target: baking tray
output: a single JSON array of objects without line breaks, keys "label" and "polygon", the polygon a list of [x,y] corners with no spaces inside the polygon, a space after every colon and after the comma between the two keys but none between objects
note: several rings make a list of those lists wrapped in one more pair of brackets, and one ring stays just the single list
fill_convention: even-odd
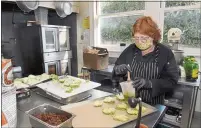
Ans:
[{"label": "baking tray", "polygon": [[79,87],[75,89],[70,93],[66,93],[65,91],[66,90],[61,87],[60,83],[56,83],[52,81],[51,81],[44,83],[36,85],[39,89],[40,88],[46,92],[46,94],[47,94],[58,99],[66,99],[68,98],[79,94],[90,90],[98,87],[102,85],[101,84],[93,82],[92,81],[86,82],[86,80],[71,76],[60,76],[60,78],[62,78],[69,77],[74,79],[81,80],[82,82]]},{"label": "baking tray", "polygon": [[[42,104],[44,105],[40,105],[26,112],[26,114],[30,115],[29,116],[29,119],[32,126],[32,127],[37,128],[59,128],[70,127],[68,128],[72,127],[72,121],[75,116],[75,115],[69,112],[64,111],[48,104]],[[45,113],[46,113],[49,112],[60,114],[66,114],[64,115],[68,116],[68,120],[67,120],[59,125],[55,126],[49,124],[33,116],[34,114]]]},{"label": "baking tray", "polygon": [[[36,88],[37,86],[36,86],[38,84],[44,83],[52,80],[51,78],[48,78],[49,79],[43,80],[43,81],[39,81],[38,83],[32,85],[31,84],[25,84],[25,83],[22,83],[22,85],[23,85],[22,87],[19,87],[20,86],[14,85],[17,88],[17,90],[19,90],[24,88],[24,89],[32,89],[32,88]],[[23,86],[24,86],[24,87]]]},{"label": "baking tray", "polygon": [[67,98],[63,98],[55,96],[56,95],[51,95],[51,94],[39,88],[35,90],[36,94],[40,95],[54,101],[62,104],[65,105],[72,103],[75,103],[83,101],[91,97],[93,95],[89,92],[91,91],[87,91],[73,96]]},{"label": "baking tray", "polygon": [[[117,127],[122,125],[136,120],[137,119],[137,115],[130,115],[125,112],[127,111],[122,111],[120,112],[124,112],[120,114],[126,113],[126,115],[128,115],[130,119],[129,121],[123,122],[113,120],[112,116],[110,115],[105,115],[102,113],[102,109],[105,107],[109,107],[107,106],[101,107],[95,107],[93,106],[93,102],[97,100],[102,100],[106,97],[101,97],[103,98],[95,99],[96,100],[85,101],[78,104],[78,103],[73,104],[64,106],[61,106],[62,110],[71,112],[75,114],[76,116],[74,120],[73,121],[73,127]],[[142,105],[147,108],[147,112],[143,113],[142,114],[142,118],[156,112],[157,110],[156,108],[147,104],[143,102]],[[119,114],[119,110],[117,110],[118,112]],[[113,95],[112,95],[110,96],[115,96]],[[84,115],[86,116],[83,116]],[[95,117],[97,118],[94,118]]]}]

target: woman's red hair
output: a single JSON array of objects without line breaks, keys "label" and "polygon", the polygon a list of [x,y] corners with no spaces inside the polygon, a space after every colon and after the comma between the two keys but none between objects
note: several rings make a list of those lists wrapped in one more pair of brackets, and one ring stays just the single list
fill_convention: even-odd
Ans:
[{"label": "woman's red hair", "polygon": [[158,42],[161,38],[160,30],[159,29],[157,25],[152,19],[152,18],[148,16],[144,16],[138,19],[137,20],[133,26],[132,36],[134,36],[135,33],[138,33],[146,35],[152,38],[153,38],[154,42]]}]

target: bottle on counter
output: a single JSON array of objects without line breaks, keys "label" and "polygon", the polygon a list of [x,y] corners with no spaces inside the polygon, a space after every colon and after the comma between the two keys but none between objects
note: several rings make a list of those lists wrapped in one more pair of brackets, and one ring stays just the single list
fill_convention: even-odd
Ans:
[{"label": "bottle on counter", "polygon": [[199,66],[197,62],[198,61],[196,61],[194,56],[188,56],[184,58],[183,66],[185,71],[186,77],[186,81],[195,82],[198,78]]}]

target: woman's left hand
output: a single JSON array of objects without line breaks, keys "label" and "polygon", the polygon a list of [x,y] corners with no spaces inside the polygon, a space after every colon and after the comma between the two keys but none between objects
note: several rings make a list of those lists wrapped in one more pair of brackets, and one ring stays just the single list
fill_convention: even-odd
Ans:
[{"label": "woman's left hand", "polygon": [[138,91],[139,90],[142,88],[152,88],[152,84],[150,80],[147,80],[143,78],[136,77],[133,81],[133,83],[132,83],[134,88]]}]

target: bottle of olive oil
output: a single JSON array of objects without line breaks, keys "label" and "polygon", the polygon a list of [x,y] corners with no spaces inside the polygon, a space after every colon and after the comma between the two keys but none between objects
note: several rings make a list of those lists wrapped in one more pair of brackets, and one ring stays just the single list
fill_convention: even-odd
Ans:
[{"label": "bottle of olive oil", "polygon": [[196,61],[194,56],[188,56],[184,58],[183,66],[185,70],[186,76],[186,81],[195,82],[198,78],[199,65],[198,65],[197,61]]}]

